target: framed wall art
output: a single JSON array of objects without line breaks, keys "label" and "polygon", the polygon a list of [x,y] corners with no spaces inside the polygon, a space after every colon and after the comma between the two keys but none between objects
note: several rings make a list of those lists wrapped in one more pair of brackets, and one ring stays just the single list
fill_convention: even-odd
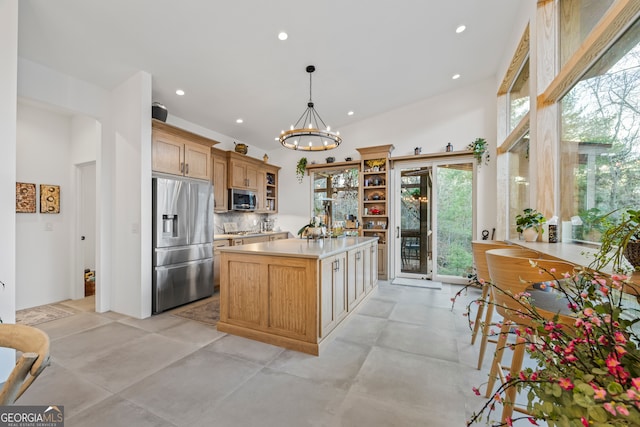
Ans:
[{"label": "framed wall art", "polygon": [[60,186],[56,185],[52,185],[40,184],[40,213],[48,213],[55,214],[60,213]]},{"label": "framed wall art", "polygon": [[36,213],[36,184],[30,183],[24,183],[16,182],[16,213]]}]

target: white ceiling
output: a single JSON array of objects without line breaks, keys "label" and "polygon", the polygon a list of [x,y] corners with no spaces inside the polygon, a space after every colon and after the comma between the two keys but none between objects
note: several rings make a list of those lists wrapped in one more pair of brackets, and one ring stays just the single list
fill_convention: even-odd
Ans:
[{"label": "white ceiling", "polygon": [[[309,92],[309,77],[304,68],[311,63],[317,67],[313,77],[313,97],[318,113],[334,129],[495,75],[507,39],[511,37],[513,20],[522,2],[511,0],[328,0],[311,2],[307,0],[178,0],[19,0],[19,56],[108,89],[114,88],[140,69],[153,75],[153,99],[166,105],[170,114],[264,149],[272,149],[279,132],[295,122],[305,109]],[[289,33],[289,40],[281,41],[276,37],[281,30]],[[456,35],[455,30],[460,23],[468,26],[465,32]],[[179,87],[187,93],[181,98],[174,93]],[[462,75],[459,80],[451,80],[455,73]],[[243,118],[244,124],[236,124],[236,118]]]}]

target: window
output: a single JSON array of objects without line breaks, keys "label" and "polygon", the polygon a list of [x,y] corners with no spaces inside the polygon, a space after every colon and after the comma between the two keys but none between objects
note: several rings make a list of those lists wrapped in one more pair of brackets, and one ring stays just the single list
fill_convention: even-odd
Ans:
[{"label": "window", "polygon": [[358,218],[359,169],[355,168],[330,170],[315,171],[313,176],[314,194],[314,215],[319,216],[328,227],[332,227],[338,221],[344,222],[349,218]]},{"label": "window", "polygon": [[529,132],[527,131],[515,144],[508,152],[509,178],[509,217],[510,221],[509,236],[512,238],[518,236],[515,220],[517,214],[521,214],[524,209],[530,207],[530,201],[529,186],[530,182],[529,163]]},{"label": "window", "polygon": [[609,8],[613,4],[614,0],[562,0],[560,3],[560,61],[563,66],[571,56],[576,52],[578,48]]},{"label": "window", "polygon": [[572,89],[561,99],[561,163],[560,178],[561,216],[563,221],[572,221],[572,238],[576,240],[599,241],[599,232],[603,229],[602,215],[619,208],[640,206],[640,20],[635,22],[615,44],[605,52]]},{"label": "window", "polygon": [[530,73],[529,64],[529,59],[527,58],[509,90],[509,132],[513,131],[520,122],[527,114],[530,108],[529,83],[529,77]]}]

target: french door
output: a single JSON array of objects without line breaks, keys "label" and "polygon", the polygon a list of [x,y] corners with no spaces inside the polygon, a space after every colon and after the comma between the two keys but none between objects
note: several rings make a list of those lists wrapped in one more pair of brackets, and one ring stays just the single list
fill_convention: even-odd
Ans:
[{"label": "french door", "polygon": [[398,196],[394,205],[395,242],[394,247],[394,269],[396,277],[428,279],[450,283],[467,283],[466,277],[472,266],[471,240],[473,235],[474,189],[474,165],[472,158],[431,161],[419,160],[395,164],[395,189],[394,194]]}]

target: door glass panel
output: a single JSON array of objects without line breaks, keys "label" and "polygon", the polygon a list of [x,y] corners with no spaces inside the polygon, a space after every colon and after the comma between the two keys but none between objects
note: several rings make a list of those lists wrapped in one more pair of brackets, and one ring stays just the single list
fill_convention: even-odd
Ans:
[{"label": "door glass panel", "polygon": [[430,202],[432,191],[432,167],[426,167],[410,168],[401,170],[401,193],[400,202],[401,216],[400,239],[401,264],[400,272],[418,274],[424,277],[430,278],[432,273],[432,247],[431,206]]},{"label": "door glass panel", "polygon": [[437,261],[436,272],[437,276],[450,276],[461,277],[466,275],[472,266],[472,256],[471,245],[473,225],[473,163],[442,165],[436,167],[437,199],[436,209],[437,235]]}]

